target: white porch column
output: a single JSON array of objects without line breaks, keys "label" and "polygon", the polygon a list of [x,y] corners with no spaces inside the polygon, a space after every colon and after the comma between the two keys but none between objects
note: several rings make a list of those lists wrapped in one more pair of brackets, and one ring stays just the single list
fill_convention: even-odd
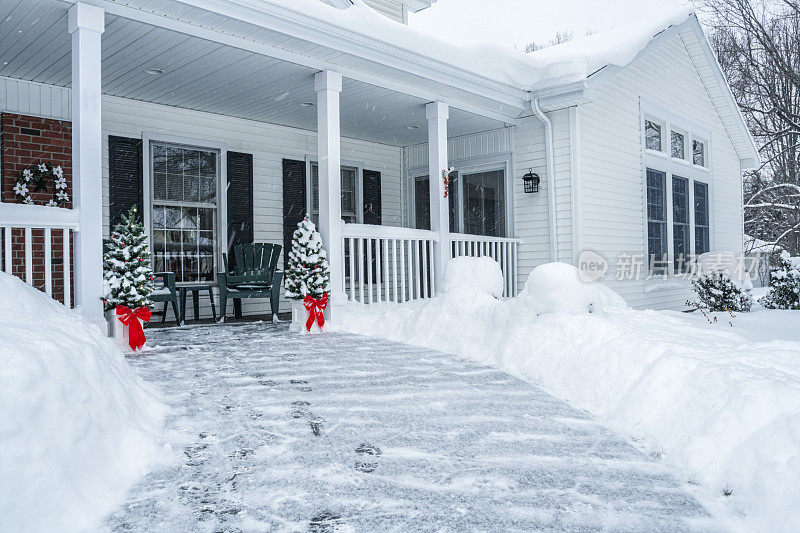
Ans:
[{"label": "white porch column", "polygon": [[332,71],[323,71],[316,74],[315,81],[315,89],[317,93],[318,120],[319,210],[319,228],[324,248],[327,250],[330,267],[331,283],[330,302],[326,312],[327,318],[333,325],[338,324],[346,298],[344,287],[344,251],[342,239],[340,147],[340,114],[339,99],[342,88],[342,78],[340,74]]},{"label": "white porch column", "polygon": [[68,30],[72,37],[72,152],[73,198],[74,208],[79,211],[79,230],[75,233],[74,268],[76,306],[80,306],[83,317],[105,329],[101,299],[103,292],[102,273],[102,192],[101,157],[101,35],[104,30],[104,10],[87,4],[77,3],[70,7],[68,15]]},{"label": "white porch column", "polygon": [[445,267],[450,258],[449,217],[449,199],[444,196],[443,172],[448,169],[447,122],[449,115],[449,106],[441,102],[432,102],[427,104],[426,115],[428,122],[429,162],[430,212],[431,230],[439,234],[439,241],[434,247],[434,262],[435,286],[439,291],[444,285],[443,280]]}]

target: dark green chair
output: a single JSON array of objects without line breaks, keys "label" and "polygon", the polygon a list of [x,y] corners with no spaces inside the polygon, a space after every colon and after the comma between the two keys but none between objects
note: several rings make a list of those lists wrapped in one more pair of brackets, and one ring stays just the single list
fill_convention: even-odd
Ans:
[{"label": "dark green chair", "polygon": [[271,309],[273,320],[277,319],[280,294],[283,272],[276,270],[282,246],[277,244],[265,243],[252,243],[233,245],[233,255],[234,263],[230,263],[227,254],[223,254],[223,261],[225,272],[220,272],[217,276],[219,288],[220,306],[220,321],[224,322],[227,310],[227,300],[232,299],[240,305],[235,305],[237,318],[241,317],[241,309],[240,304],[242,299],[259,298],[270,298]]},{"label": "dark green chair", "polygon": [[176,287],[176,277],[174,272],[163,272],[161,273],[154,273],[154,281],[157,285],[164,285],[156,289],[150,298],[153,302],[158,303],[163,302],[163,307],[161,321],[163,324],[166,318],[168,306],[171,302],[175,318],[176,323],[180,323],[180,317],[178,301],[178,293]]}]

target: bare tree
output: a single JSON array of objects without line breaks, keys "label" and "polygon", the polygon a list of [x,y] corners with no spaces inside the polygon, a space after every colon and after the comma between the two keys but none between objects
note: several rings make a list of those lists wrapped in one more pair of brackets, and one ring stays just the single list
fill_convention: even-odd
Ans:
[{"label": "bare tree", "polygon": [[763,167],[745,176],[745,229],[748,234],[771,245],[785,249],[796,255],[800,252],[800,0],[703,0],[704,9],[708,15],[706,22],[711,27],[710,40],[738,103],[760,148]]},{"label": "bare tree", "polygon": [[552,38],[547,42],[543,44],[539,44],[534,41],[527,44],[524,48],[524,53],[529,53],[562,43],[571,41],[574,37],[573,32],[568,30],[558,30],[553,38]]}]

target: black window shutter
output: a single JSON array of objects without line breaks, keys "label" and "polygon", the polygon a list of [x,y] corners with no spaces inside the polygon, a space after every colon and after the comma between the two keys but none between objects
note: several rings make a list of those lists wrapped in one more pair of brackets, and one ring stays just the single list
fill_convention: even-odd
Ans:
[{"label": "black window shutter", "polygon": [[295,230],[306,214],[306,162],[302,160],[283,159],[283,228],[284,250],[284,270],[288,259],[288,254],[291,249],[291,240]]},{"label": "black window shutter", "polygon": [[144,208],[143,203],[143,166],[142,139],[109,136],[108,140],[109,152],[109,221],[111,230],[121,219],[121,215],[127,212],[135,204],[139,210],[140,218]]},{"label": "black window shutter", "polygon": [[253,154],[234,152],[228,151],[227,156],[227,224],[228,258],[229,262],[235,261],[230,251],[233,245],[240,244],[252,243],[254,238],[253,219]]},{"label": "black window shutter", "polygon": [[364,208],[363,220],[364,224],[378,225],[382,225],[382,207],[381,184],[381,173],[377,171],[363,170],[363,190]]}]

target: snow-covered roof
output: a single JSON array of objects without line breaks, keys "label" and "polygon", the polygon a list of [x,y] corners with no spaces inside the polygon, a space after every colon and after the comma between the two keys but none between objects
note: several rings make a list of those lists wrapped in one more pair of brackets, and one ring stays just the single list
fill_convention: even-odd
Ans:
[{"label": "snow-covered roof", "polygon": [[531,93],[535,97],[541,94],[552,94],[554,89],[585,83],[595,74],[610,67],[626,67],[662,33],[677,26],[690,28],[698,34],[704,62],[709,64],[714,74],[712,82],[719,87],[711,97],[717,107],[731,108],[732,119],[726,125],[735,137],[734,142],[747,169],[757,165],[758,152],[754,142],[695,14],[689,8],[665,9],[661,15],[648,20],[622,24],[608,31],[578,38],[571,41],[529,53],[496,45],[455,45],[383,17],[360,0],[348,0],[354,4],[344,9],[332,8],[316,0],[269,0],[274,3],[384,44],[389,49],[400,49],[419,58],[420,62],[433,61],[452,68],[440,68],[441,76],[456,75],[465,73]]}]

